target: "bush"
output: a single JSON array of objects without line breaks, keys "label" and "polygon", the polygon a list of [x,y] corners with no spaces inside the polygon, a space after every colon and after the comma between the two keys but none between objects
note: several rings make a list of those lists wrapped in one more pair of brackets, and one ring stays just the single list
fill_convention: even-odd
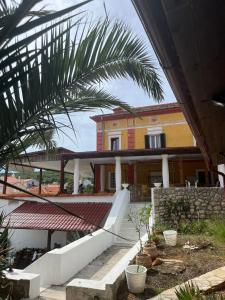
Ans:
[{"label": "bush", "polygon": [[208,221],[204,220],[196,220],[198,221],[193,221],[181,222],[179,225],[178,230],[180,233],[187,234],[205,234],[209,232],[209,228]]},{"label": "bush", "polygon": [[209,232],[210,234],[216,241],[221,242],[225,242],[225,220],[221,219],[217,220],[215,220],[208,222]]}]

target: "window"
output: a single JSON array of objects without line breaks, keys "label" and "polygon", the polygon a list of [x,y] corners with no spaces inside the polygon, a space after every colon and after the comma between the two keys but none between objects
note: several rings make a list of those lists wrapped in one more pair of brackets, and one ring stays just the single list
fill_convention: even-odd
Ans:
[{"label": "window", "polygon": [[145,147],[146,149],[150,149],[165,148],[165,134],[163,133],[161,134],[154,134],[146,135],[145,138]]},{"label": "window", "polygon": [[161,136],[159,135],[149,135],[149,147],[154,149],[157,148],[161,148]]},{"label": "window", "polygon": [[115,172],[110,172],[109,175],[109,189],[115,189],[116,185],[115,176]]},{"label": "window", "polygon": [[114,137],[116,138],[111,138],[111,150],[119,150],[119,137]]}]

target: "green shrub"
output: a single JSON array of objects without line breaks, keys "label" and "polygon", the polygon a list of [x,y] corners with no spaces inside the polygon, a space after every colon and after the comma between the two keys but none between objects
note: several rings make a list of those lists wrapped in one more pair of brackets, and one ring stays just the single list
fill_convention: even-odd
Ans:
[{"label": "green shrub", "polygon": [[84,187],[84,191],[83,192],[88,194],[92,194],[93,192],[93,186],[91,185],[86,185],[88,186]]},{"label": "green shrub", "polygon": [[216,241],[221,242],[225,242],[225,220],[221,219],[219,219],[217,220],[209,221],[208,223],[209,233]]},{"label": "green shrub", "polygon": [[171,229],[172,229],[171,225],[167,223],[162,223],[156,222],[155,226],[154,226],[156,233],[161,233],[166,230]]},{"label": "green shrub", "polygon": [[204,234],[208,233],[209,230],[208,225],[208,221],[204,220],[199,220],[195,221],[190,221],[180,222],[178,229],[179,232],[183,234]]}]

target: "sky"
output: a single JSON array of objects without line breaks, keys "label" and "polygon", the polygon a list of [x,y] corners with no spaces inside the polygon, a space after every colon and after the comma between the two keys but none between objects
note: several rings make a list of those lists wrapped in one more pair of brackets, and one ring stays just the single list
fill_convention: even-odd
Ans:
[{"label": "sky", "polygon": [[[166,79],[164,74],[159,65],[156,57],[146,34],[144,30],[137,14],[132,4],[131,0],[105,0],[105,5],[110,19],[120,19],[131,28],[133,33],[140,37],[147,46],[151,56],[159,68],[159,73],[162,81],[162,85],[164,93],[164,102],[172,102],[176,101],[175,97]],[[62,134],[56,135],[57,146],[65,147],[74,151],[90,151],[96,149],[96,130],[95,123],[88,117],[96,114],[100,114],[103,112],[99,110],[86,113],[77,113],[72,115],[71,117],[75,130],[75,134],[68,130],[66,132],[67,136]],[[155,102],[145,94],[143,90],[141,89],[130,80],[121,79],[123,80],[113,80],[104,84],[103,88],[132,106],[141,106],[154,104]],[[83,8],[89,16],[95,20],[105,17],[105,12],[103,2],[103,0],[94,0]],[[74,4],[80,1],[68,0],[44,0],[47,9],[61,9]]]}]

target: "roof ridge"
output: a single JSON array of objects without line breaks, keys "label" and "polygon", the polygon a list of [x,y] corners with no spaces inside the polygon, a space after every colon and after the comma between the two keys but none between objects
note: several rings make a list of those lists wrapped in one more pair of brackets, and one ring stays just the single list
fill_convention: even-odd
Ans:
[{"label": "roof ridge", "polygon": [[[177,102],[168,102],[170,103],[166,103],[160,104],[162,103],[152,105],[144,106],[132,107],[133,111],[138,113],[155,111],[159,110],[160,111],[166,109],[176,108],[180,108],[180,104]],[[117,107],[113,109],[111,113],[96,115],[89,117],[94,120],[96,119],[96,118],[117,116],[126,115],[130,115],[130,112],[127,111],[122,108],[118,107]]]}]

